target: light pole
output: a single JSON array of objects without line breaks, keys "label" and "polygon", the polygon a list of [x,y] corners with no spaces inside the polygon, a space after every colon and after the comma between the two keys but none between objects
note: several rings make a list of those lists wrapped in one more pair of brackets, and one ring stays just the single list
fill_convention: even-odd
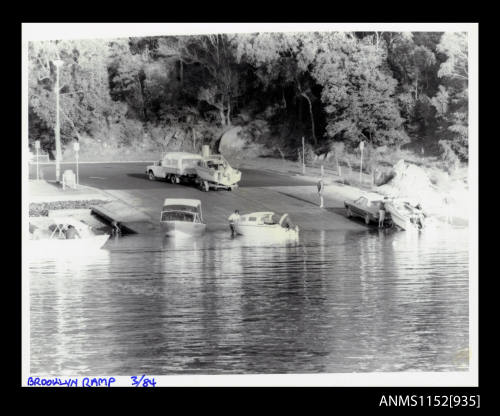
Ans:
[{"label": "light pole", "polygon": [[365,145],[364,141],[361,141],[359,146],[361,153],[360,170],[360,174],[359,179],[361,185],[362,182],[362,173],[363,157],[363,153],[364,145]]},{"label": "light pole", "polygon": [[78,187],[79,181],[79,153],[78,153],[80,148],[79,143],[77,140],[73,145],[75,153],[76,163],[76,187]]},{"label": "light pole", "polygon": [[59,107],[59,89],[60,91],[59,83],[59,69],[64,63],[64,61],[58,59],[52,62],[56,67],[56,82],[55,86],[56,100],[56,118],[55,131],[56,153],[56,181],[59,182],[60,180],[60,164],[62,157],[61,153],[60,132]]},{"label": "light pole", "polygon": [[37,166],[36,171],[36,176],[37,182],[39,179],[39,155],[40,141],[38,140],[35,141],[36,157],[36,162]]}]

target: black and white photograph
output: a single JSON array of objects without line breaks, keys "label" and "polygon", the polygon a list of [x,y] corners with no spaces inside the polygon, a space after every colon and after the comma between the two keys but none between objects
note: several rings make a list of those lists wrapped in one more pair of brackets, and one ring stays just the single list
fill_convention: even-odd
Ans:
[{"label": "black and white photograph", "polygon": [[22,251],[22,382],[24,386],[435,386],[478,386],[478,174],[478,23],[22,23],[22,182],[23,218]]}]

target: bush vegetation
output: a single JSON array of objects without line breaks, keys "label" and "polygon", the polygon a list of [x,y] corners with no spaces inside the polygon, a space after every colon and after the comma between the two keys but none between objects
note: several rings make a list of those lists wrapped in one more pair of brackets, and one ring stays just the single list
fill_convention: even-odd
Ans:
[{"label": "bush vegetation", "polygon": [[307,141],[306,161],[313,161],[318,154],[333,153],[333,158],[348,160],[362,140],[366,143],[367,171],[387,161],[388,156],[406,148],[425,151],[425,155],[440,155],[449,168],[468,158],[468,91],[467,38],[465,33],[341,32],[311,33],[269,33],[147,37],[106,40],[70,40],[29,42],[29,140],[41,140],[43,149],[52,153],[54,147],[56,59],[65,62],[60,68],[60,109],[62,141],[66,146],[76,139],[82,142],[81,150],[98,154],[106,151],[161,152],[168,150],[199,151],[202,144],[215,144],[223,132],[234,125],[248,126],[254,136],[282,157],[297,160],[302,137]]}]

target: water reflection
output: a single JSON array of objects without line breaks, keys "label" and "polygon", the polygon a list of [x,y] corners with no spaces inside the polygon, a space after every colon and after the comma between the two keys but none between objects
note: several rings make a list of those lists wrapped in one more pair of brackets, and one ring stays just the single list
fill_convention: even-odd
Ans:
[{"label": "water reflection", "polygon": [[433,236],[373,230],[368,232],[318,232],[302,233],[299,241],[288,242],[256,241],[232,237],[226,232],[214,232],[197,239],[165,238],[161,235],[124,237],[107,243],[105,254],[99,259],[83,257],[79,260],[30,262],[31,308],[31,364],[33,373],[58,374],[127,374],[143,372],[154,374],[180,374],[387,371],[409,370],[436,371],[467,369],[468,361],[453,358],[468,346],[468,247],[466,230],[455,230]]}]

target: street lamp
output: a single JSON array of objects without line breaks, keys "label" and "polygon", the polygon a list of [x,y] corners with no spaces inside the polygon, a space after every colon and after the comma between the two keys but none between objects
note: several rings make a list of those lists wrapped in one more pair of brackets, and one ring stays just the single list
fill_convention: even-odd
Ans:
[{"label": "street lamp", "polygon": [[59,82],[59,69],[65,62],[59,59],[58,59],[53,61],[53,63],[56,67],[56,82],[55,86],[56,100],[56,118],[55,131],[56,153],[56,181],[59,182],[60,180],[60,164],[62,157],[61,151],[60,134],[59,106],[59,89],[60,91]]}]

